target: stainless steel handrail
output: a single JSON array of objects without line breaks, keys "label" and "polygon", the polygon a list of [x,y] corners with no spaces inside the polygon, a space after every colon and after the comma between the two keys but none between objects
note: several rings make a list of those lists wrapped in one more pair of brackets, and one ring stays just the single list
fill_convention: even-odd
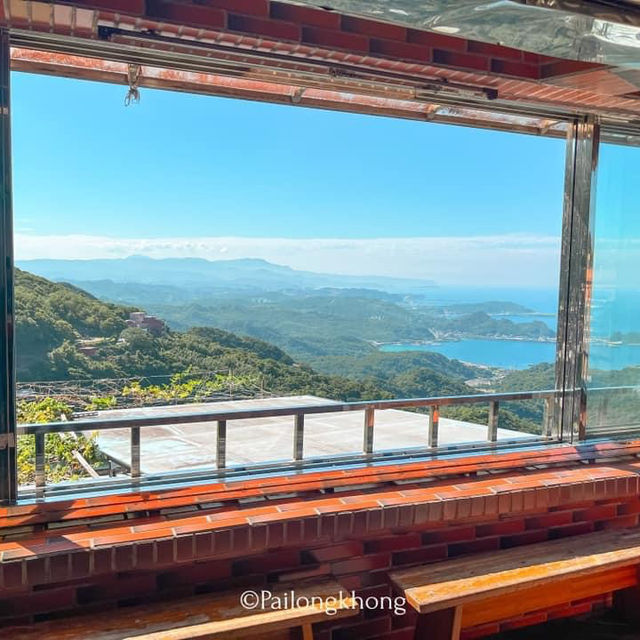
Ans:
[{"label": "stainless steel handrail", "polygon": [[[97,431],[119,429],[129,429],[131,434],[131,449],[130,472],[131,478],[139,478],[141,474],[141,430],[145,427],[209,422],[216,423],[216,449],[214,454],[217,470],[227,469],[226,455],[227,423],[234,420],[292,416],[294,420],[292,461],[301,464],[304,459],[304,438],[305,416],[358,411],[364,411],[363,440],[362,454],[365,458],[373,456],[375,412],[390,409],[429,408],[429,425],[426,431],[428,448],[435,450],[438,446],[439,417],[441,408],[447,406],[471,404],[489,404],[489,416],[486,439],[488,443],[496,443],[500,406],[505,402],[529,400],[545,400],[545,416],[543,424],[550,425],[554,401],[561,394],[555,390],[543,390],[506,393],[483,394],[350,402],[328,402],[323,404],[216,411],[201,411],[170,415],[79,420],[17,425],[18,436],[34,434],[36,451],[35,468],[36,496],[43,496],[46,484],[44,451],[46,435],[56,433]],[[551,429],[546,425],[542,436],[551,437]]]}]

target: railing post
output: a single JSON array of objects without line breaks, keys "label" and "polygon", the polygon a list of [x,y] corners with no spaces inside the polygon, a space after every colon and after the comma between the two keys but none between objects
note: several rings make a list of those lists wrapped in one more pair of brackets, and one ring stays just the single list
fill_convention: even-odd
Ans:
[{"label": "railing post", "polygon": [[374,408],[370,407],[365,409],[364,420],[363,445],[363,453],[368,455],[373,453],[374,425],[375,415]]},{"label": "railing post", "polygon": [[131,427],[131,468],[130,472],[132,478],[139,478],[141,474],[140,461],[140,427]]},{"label": "railing post", "polygon": [[544,402],[543,423],[543,436],[549,438],[553,437],[554,429],[554,425],[556,401],[555,397],[547,397]]},{"label": "railing post", "polygon": [[597,416],[595,427],[599,427],[606,426],[607,420],[608,411],[609,399],[608,395],[604,394],[604,396],[598,408],[598,418]]},{"label": "railing post", "polygon": [[499,415],[499,401],[492,401],[489,405],[488,425],[488,429],[487,440],[490,442],[497,442],[497,435]]},{"label": "railing post", "polygon": [[428,442],[428,446],[434,448],[438,446],[439,413],[439,405],[433,405],[429,407],[429,419]]},{"label": "railing post", "polygon": [[294,432],[293,455],[294,461],[301,461],[303,458],[304,436],[304,419],[305,417],[303,413],[299,413],[295,415],[294,424]]},{"label": "railing post", "polygon": [[35,433],[35,476],[36,498],[43,498],[46,484],[45,463],[45,441],[46,433]]},{"label": "railing post", "polygon": [[218,420],[217,425],[216,459],[216,465],[218,469],[224,469],[226,466],[226,449],[227,427],[227,420]]}]

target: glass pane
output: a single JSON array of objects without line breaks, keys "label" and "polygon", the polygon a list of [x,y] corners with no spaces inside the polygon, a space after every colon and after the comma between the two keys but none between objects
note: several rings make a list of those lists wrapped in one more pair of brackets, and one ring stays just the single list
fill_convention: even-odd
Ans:
[{"label": "glass pane", "polygon": [[[335,410],[335,403],[462,396],[472,401],[443,402],[439,411],[430,411],[429,402],[394,405],[367,415],[374,423],[372,450],[425,451],[437,417],[439,445],[487,444],[489,419],[500,443],[541,434],[546,399],[490,403],[485,394],[551,389],[553,384],[565,141],[561,139],[144,89],[140,104],[124,108],[125,89],[119,86],[16,73],[13,77],[17,288],[18,386],[21,423],[67,420],[61,434],[46,437],[45,464],[46,482],[95,482],[91,475],[125,477],[139,466],[142,474],[211,470],[222,465],[217,445],[218,417],[184,418],[187,413],[236,412],[225,427],[226,465],[238,467],[293,460],[295,407],[305,408],[302,455],[307,459],[363,455],[365,410]],[[21,437],[21,482],[26,488],[35,482],[35,439]],[[91,425],[101,419],[123,419],[126,429],[93,429]],[[142,418],[151,422],[140,428],[140,447],[131,445],[130,424]]]},{"label": "glass pane", "polygon": [[611,432],[640,424],[640,185],[637,175],[640,170],[640,148],[607,144],[602,144],[598,172],[594,239],[595,245],[590,324],[588,383],[588,434],[596,435],[599,430]]}]

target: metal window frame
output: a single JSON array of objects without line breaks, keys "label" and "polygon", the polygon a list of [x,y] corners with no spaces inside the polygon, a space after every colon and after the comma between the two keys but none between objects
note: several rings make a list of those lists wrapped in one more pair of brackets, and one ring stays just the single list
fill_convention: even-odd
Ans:
[{"label": "metal window frame", "polygon": [[[567,115],[561,117],[568,125],[566,152],[559,295],[558,338],[556,353],[556,389],[563,391],[560,398],[555,401],[553,417],[544,429],[548,444],[586,439],[586,376],[588,360],[588,322],[593,256],[593,228],[595,180],[601,126],[594,116],[575,117]],[[6,504],[17,501],[15,369],[14,336],[12,197],[11,190],[10,95],[10,33],[6,28],[0,30],[0,131],[2,186],[0,193],[0,280],[2,307],[0,311],[4,328],[0,348],[0,375],[2,382],[0,401],[0,502]],[[638,128],[620,125],[619,138],[633,144],[640,140]],[[298,420],[298,435],[302,434],[303,422]],[[227,422],[220,422],[218,428],[224,432]],[[218,458],[224,459],[224,449],[218,451]]]},{"label": "metal window frame", "polygon": [[592,280],[594,245],[593,237],[596,177],[600,135],[600,124],[594,117],[586,116],[573,122],[567,135],[560,274],[556,362],[556,389],[562,390],[560,400],[556,402],[555,415],[559,439],[570,442],[586,439],[586,385],[588,365],[589,321]]},{"label": "metal window frame", "polygon": [[0,29],[0,179],[1,183],[0,194],[0,321],[2,325],[2,334],[0,338],[0,503],[13,503],[17,497],[17,477],[16,458],[17,452],[16,427],[15,365],[14,330],[15,326],[14,299],[13,223],[12,206],[10,96],[10,56],[9,33],[7,29]]}]

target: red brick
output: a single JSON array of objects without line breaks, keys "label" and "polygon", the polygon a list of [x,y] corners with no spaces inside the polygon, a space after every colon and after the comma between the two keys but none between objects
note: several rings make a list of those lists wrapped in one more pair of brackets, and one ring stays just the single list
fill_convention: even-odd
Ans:
[{"label": "red brick", "polygon": [[364,546],[362,542],[358,541],[349,541],[341,544],[325,547],[315,549],[311,549],[308,553],[316,562],[326,562],[359,556],[363,555],[364,551]]},{"label": "red brick", "polygon": [[469,40],[468,45],[468,52],[483,55],[488,57],[501,59],[505,60],[520,61],[522,60],[522,51],[512,48],[481,42]]},{"label": "red brick", "polygon": [[613,503],[609,504],[600,505],[585,509],[574,511],[573,519],[577,522],[585,520],[590,521],[610,519],[617,517],[617,504]]},{"label": "red brick", "polygon": [[447,546],[444,544],[438,544],[415,549],[395,552],[392,555],[392,562],[393,566],[400,566],[419,563],[431,562],[447,558]]},{"label": "red brick", "polygon": [[89,576],[91,572],[90,557],[89,553],[75,553],[70,556],[71,565],[70,572],[70,577],[75,580]]},{"label": "red brick", "polygon": [[381,553],[373,555],[369,555],[358,558],[333,562],[331,566],[333,575],[372,571],[379,569],[388,568],[390,565],[390,557],[388,553]]},{"label": "red brick", "polygon": [[160,540],[156,542],[156,560],[158,565],[172,564],[175,560],[175,541],[172,539],[168,540]]},{"label": "red brick", "polygon": [[120,545],[113,548],[114,555],[113,556],[114,566],[117,571],[128,571],[134,568],[134,564],[133,545]]},{"label": "red brick", "polygon": [[579,605],[568,604],[561,607],[554,608],[547,611],[547,616],[549,620],[571,617],[574,617],[588,613],[592,610],[592,603],[583,603]]},{"label": "red brick", "polygon": [[42,584],[48,580],[48,558],[41,557],[28,560],[25,561],[26,571],[26,578],[27,584],[31,586],[35,585]]},{"label": "red brick", "polygon": [[553,539],[578,535],[589,533],[594,530],[594,526],[592,522],[580,522],[571,524],[555,527],[549,529],[549,537]]},{"label": "red brick", "polygon": [[427,32],[413,29],[409,29],[407,35],[407,41],[411,43],[423,45],[428,47],[452,51],[467,52],[467,40],[463,38],[458,38],[436,33]]},{"label": "red brick", "polygon": [[[105,573],[109,573],[114,570],[113,565],[113,547],[103,549],[96,549],[91,552],[91,572],[95,574]],[[51,571],[52,577],[54,573],[52,566]],[[173,563],[173,558],[171,560]]]},{"label": "red brick", "polygon": [[449,544],[448,551],[448,555],[451,557],[473,553],[477,553],[496,550],[500,548],[500,539],[497,537],[492,537],[488,538],[479,538],[473,541],[461,542]]},{"label": "red brick", "polygon": [[147,543],[137,544],[135,556],[136,564],[136,569],[150,569],[156,567],[155,552],[155,545],[152,541]]},{"label": "red brick", "polygon": [[461,69],[471,69],[475,70],[488,71],[489,67],[489,59],[485,57],[471,54],[466,54],[436,49],[433,52],[433,62],[439,64]]},{"label": "red brick", "polygon": [[404,41],[407,37],[407,28],[398,25],[373,21],[346,15],[342,17],[342,29],[345,31],[388,40],[393,40]]},{"label": "red brick", "polygon": [[0,564],[0,568],[2,579],[1,585],[5,589],[14,589],[23,586],[23,567],[22,562],[12,562],[10,563],[4,563]]},{"label": "red brick", "polygon": [[399,535],[365,542],[365,553],[388,551],[394,551],[415,548],[422,546],[422,537],[418,532],[406,535]]},{"label": "red brick", "polygon": [[233,534],[231,529],[222,529],[214,532],[213,543],[213,552],[215,555],[229,553],[232,551],[232,544]]},{"label": "red brick", "polygon": [[525,530],[524,520],[520,519],[516,520],[510,520],[477,525],[476,529],[476,533],[479,538],[483,537],[499,535],[506,535],[519,533]]},{"label": "red brick", "polygon": [[145,15],[145,0],[86,0],[80,4],[89,8],[101,9],[130,15],[141,16]]},{"label": "red brick", "polygon": [[316,9],[278,2],[271,2],[271,9],[270,14],[272,18],[297,23],[331,29],[339,29],[341,22],[340,18],[341,14],[334,11]]},{"label": "red brick", "polygon": [[206,6],[189,4],[180,4],[176,2],[166,2],[162,0],[148,0],[147,15],[154,18],[187,24],[207,28],[220,29],[225,27],[226,23],[226,12]]},{"label": "red brick", "polygon": [[476,528],[473,526],[466,526],[464,527],[458,527],[438,529],[433,531],[428,531],[423,533],[422,540],[424,544],[431,544],[439,542],[456,542],[472,540],[476,538]]},{"label": "red brick", "polygon": [[75,597],[76,591],[74,587],[65,587],[57,589],[47,589],[40,591],[32,592],[26,597],[21,595],[8,599],[0,600],[0,609],[5,617],[19,616],[44,613],[72,609],[75,605]]},{"label": "red brick", "polygon": [[326,29],[322,29],[313,27],[304,27],[302,30],[302,41],[306,43],[316,45],[321,47],[345,49],[353,51],[368,52],[369,48],[369,39],[364,36]]},{"label": "red brick", "polygon": [[407,43],[390,40],[372,39],[370,45],[370,52],[387,57],[419,61],[425,63],[430,60],[430,49],[421,45]]},{"label": "red brick", "polygon": [[488,624],[481,625],[467,629],[462,629],[460,636],[460,640],[475,640],[486,636],[498,634],[499,632],[499,623],[490,623]]},{"label": "red brick", "polygon": [[596,523],[596,530],[611,529],[622,529],[636,527],[638,524],[639,518],[638,514],[633,514],[631,515],[621,516],[608,520],[604,520]]},{"label": "red brick", "polygon": [[135,573],[133,574],[126,574],[120,578],[110,577],[108,576],[104,579],[87,586],[82,586],[77,588],[77,602],[82,605],[98,602],[104,602],[120,600],[152,593],[156,590],[156,576],[152,573],[145,573],[143,574]]},{"label": "red brick", "polygon": [[509,548],[522,545],[533,544],[546,541],[549,537],[548,530],[544,529],[528,531],[518,534],[502,537],[500,542],[501,544],[501,548]]},{"label": "red brick", "polygon": [[233,575],[260,574],[268,573],[273,571],[297,568],[301,563],[301,556],[300,551],[288,549],[234,561],[233,566]]},{"label": "red brick", "polygon": [[297,570],[289,571],[278,575],[276,579],[280,582],[288,582],[320,577],[331,575],[331,566],[328,564],[319,564],[319,565],[307,568],[301,568]]},{"label": "red brick", "polygon": [[540,79],[540,71],[539,66],[520,62],[514,62],[503,60],[492,60],[491,63],[490,68],[492,72],[504,75],[534,79]]},{"label": "red brick", "polygon": [[526,529],[544,529],[549,527],[570,524],[573,520],[573,512],[569,511],[564,511],[560,512],[553,512],[525,518],[525,525]]},{"label": "red brick", "polygon": [[269,4],[268,0],[206,0],[203,4],[235,13],[261,17],[269,17]]},{"label": "red brick", "polygon": [[632,501],[621,503],[618,510],[620,515],[632,514],[636,514],[640,513],[640,500],[632,500]]},{"label": "red brick", "polygon": [[540,64],[540,58],[539,54],[527,52],[528,51],[522,51],[522,57],[523,61],[532,64]]},{"label": "red brick", "polygon": [[228,30],[250,33],[270,38],[299,41],[300,37],[300,26],[296,24],[282,21],[256,18],[233,14],[229,14],[227,20]]},{"label": "red brick", "polygon": [[232,565],[230,560],[219,560],[214,562],[197,563],[185,566],[168,571],[161,572],[157,574],[157,583],[159,588],[163,588],[187,585],[198,585],[216,581],[222,578],[231,577],[231,567]]}]

